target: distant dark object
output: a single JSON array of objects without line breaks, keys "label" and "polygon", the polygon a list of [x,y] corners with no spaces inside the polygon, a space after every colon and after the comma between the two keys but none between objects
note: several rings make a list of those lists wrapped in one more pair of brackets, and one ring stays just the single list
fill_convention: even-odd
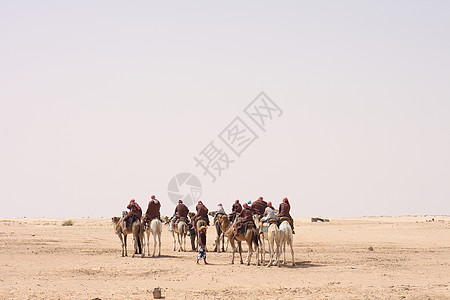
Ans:
[{"label": "distant dark object", "polygon": [[317,218],[311,218],[311,222],[330,222],[329,219]]},{"label": "distant dark object", "polygon": [[73,226],[73,221],[72,220],[68,220],[64,222],[63,221],[62,226]]},{"label": "distant dark object", "polygon": [[374,251],[373,247],[369,247],[368,250],[370,251]]},{"label": "distant dark object", "polygon": [[158,299],[162,298],[161,293],[161,289],[159,288],[155,288],[153,291],[153,295],[154,299]]}]

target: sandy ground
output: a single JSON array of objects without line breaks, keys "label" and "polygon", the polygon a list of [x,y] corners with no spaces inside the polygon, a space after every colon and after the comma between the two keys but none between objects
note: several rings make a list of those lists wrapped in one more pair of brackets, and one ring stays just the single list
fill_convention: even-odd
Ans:
[{"label": "sandy ground", "polygon": [[[309,219],[296,219],[295,252],[296,267],[266,267],[251,265],[230,264],[231,253],[208,253],[208,259],[211,265],[195,265],[195,252],[172,252],[172,236],[164,227],[162,238],[162,258],[141,258],[121,257],[119,238],[115,235],[110,219],[73,219],[74,226],[62,226],[63,219],[40,219],[28,218],[0,220],[0,299],[151,299],[153,288],[161,287],[165,299],[235,299],[239,298],[292,299],[306,298],[311,299],[450,299],[450,216],[434,216],[435,222],[426,222],[431,216],[415,217],[387,217],[335,218],[329,223],[311,223]],[[214,233],[211,227],[208,231],[208,246],[212,248]],[[129,236],[129,255],[133,244]]]}]

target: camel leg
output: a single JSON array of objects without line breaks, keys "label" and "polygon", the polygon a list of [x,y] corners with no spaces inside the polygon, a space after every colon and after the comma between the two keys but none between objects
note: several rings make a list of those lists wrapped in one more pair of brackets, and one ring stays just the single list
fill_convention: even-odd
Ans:
[{"label": "camel leg", "polygon": [[132,258],[134,258],[138,250],[137,243],[137,241],[135,236],[133,233],[133,239],[134,251],[132,255]]},{"label": "camel leg", "polygon": [[277,248],[276,252],[277,250],[276,255],[276,263],[278,267],[281,267],[281,262],[280,264],[281,260],[280,258],[281,254],[281,248],[279,243],[277,243],[276,248],[277,246],[276,250]]},{"label": "camel leg", "polygon": [[180,236],[181,234],[179,231],[177,235],[178,240],[179,248],[178,252],[182,251],[182,244]]},{"label": "camel leg", "polygon": [[238,246],[240,257],[240,264],[243,264],[242,251],[242,249],[241,242],[238,242]]},{"label": "camel leg", "polygon": [[225,252],[225,235],[226,234],[222,233],[222,252]]},{"label": "camel leg", "polygon": [[172,231],[173,241],[173,251],[176,251],[176,240],[174,231]]},{"label": "camel leg", "polygon": [[152,257],[156,257],[155,256],[157,244],[157,233],[154,231],[153,233],[152,231],[154,243],[154,247]]},{"label": "camel leg", "polygon": [[[264,265],[265,261],[265,239],[264,235],[262,235],[261,240],[262,251],[261,256],[262,262]],[[270,240],[268,240],[269,248],[269,256],[270,254]]]},{"label": "camel leg", "polygon": [[148,237],[147,236],[147,240],[146,240],[146,232],[144,232],[143,237],[143,244],[142,242],[143,246],[142,244],[143,248],[142,257],[145,257],[146,247],[146,243],[147,242],[145,241],[148,241]]},{"label": "camel leg", "polygon": [[[269,264],[268,262],[267,267],[270,267],[272,265],[273,261],[273,237],[269,236],[268,242],[269,250]],[[263,253],[265,250],[263,245],[263,247]]]},{"label": "camel leg", "polygon": [[291,238],[290,245],[291,250],[292,262],[292,266],[295,266],[294,253],[293,246],[293,242]]},{"label": "camel leg", "polygon": [[158,257],[161,255],[161,231],[159,231],[158,234],[158,245],[159,243]]},{"label": "camel leg", "polygon": [[283,264],[286,264],[287,260],[286,259],[286,252],[285,247],[286,249],[285,245],[286,247],[286,241],[284,241],[282,247],[283,247],[282,252],[283,250]]},{"label": "camel leg", "polygon": [[121,242],[122,254],[121,256],[123,257],[124,255],[124,243],[122,235],[122,233],[119,233],[117,234]]},{"label": "camel leg", "polygon": [[230,242],[232,247],[232,259],[231,264],[234,264],[235,252],[236,252],[234,239],[233,238]]},{"label": "camel leg", "polygon": [[127,235],[124,235],[124,244],[125,256],[127,256]]},{"label": "camel leg", "polygon": [[252,247],[252,242],[250,239],[250,243],[247,243],[248,247],[247,258],[247,265],[250,265],[251,258],[253,250]]},{"label": "camel leg", "polygon": [[186,246],[186,240],[187,236],[186,232],[184,232],[183,237],[183,244],[184,250],[182,251],[187,251]]}]

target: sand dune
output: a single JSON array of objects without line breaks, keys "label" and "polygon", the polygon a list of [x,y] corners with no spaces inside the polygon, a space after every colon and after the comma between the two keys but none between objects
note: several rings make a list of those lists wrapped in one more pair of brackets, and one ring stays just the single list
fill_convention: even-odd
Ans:
[{"label": "sand dune", "polygon": [[[336,299],[448,299],[450,282],[450,216],[434,216],[435,222],[425,222],[433,217],[387,217],[331,218],[329,223],[311,223],[309,219],[297,219],[295,241],[296,267],[271,268],[241,265],[230,265],[231,253],[208,253],[208,259],[211,265],[195,265],[196,252],[172,252],[172,237],[164,227],[162,254],[161,258],[122,258],[119,239],[114,233],[110,219],[73,219],[74,226],[62,226],[63,219],[44,219],[28,218],[0,220],[0,299],[7,299],[151,299],[153,289],[160,286],[166,299],[235,299],[245,297],[249,299],[296,299],[300,298],[317,299],[331,298]],[[208,232],[208,247],[212,248],[214,232],[211,228]],[[129,255],[133,245],[129,236]]]}]

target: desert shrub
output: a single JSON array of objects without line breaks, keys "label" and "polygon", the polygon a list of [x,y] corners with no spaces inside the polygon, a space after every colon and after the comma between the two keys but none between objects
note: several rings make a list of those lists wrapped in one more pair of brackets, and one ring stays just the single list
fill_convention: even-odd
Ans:
[{"label": "desert shrub", "polygon": [[62,224],[62,226],[72,226],[73,225],[73,221],[71,220],[66,220],[68,221],[64,221]]}]

